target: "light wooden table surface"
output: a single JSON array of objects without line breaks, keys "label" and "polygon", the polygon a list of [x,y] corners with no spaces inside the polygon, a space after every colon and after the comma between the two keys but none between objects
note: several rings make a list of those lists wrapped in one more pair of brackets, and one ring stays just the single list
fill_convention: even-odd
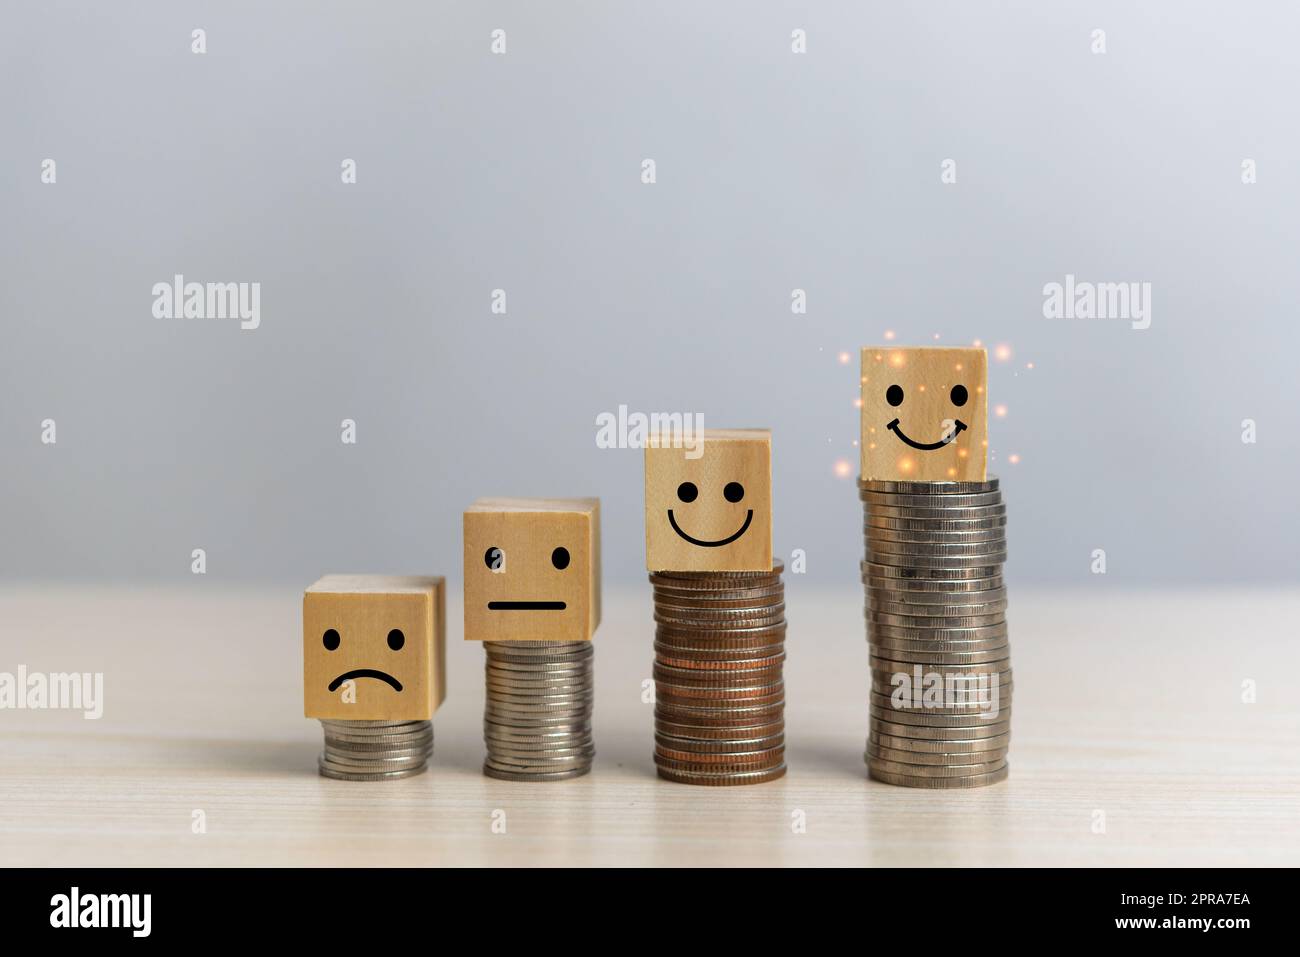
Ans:
[{"label": "light wooden table surface", "polygon": [[[649,585],[608,589],[596,654],[596,765],[589,777],[555,784],[512,784],[481,776],[482,648],[461,639],[458,585],[450,581],[448,701],[435,718],[436,749],[430,774],[398,782],[352,784],[321,779],[314,768],[321,727],[301,716],[300,590],[234,589],[215,584],[171,589],[12,586],[0,592],[0,670],[104,672],[105,713],[97,722],[59,711],[0,711],[0,863],[15,865],[588,865],[772,864],[777,865],[1259,865],[1300,864],[1300,653],[1300,592],[1198,591],[1126,594],[1103,585],[1064,594],[1012,588],[1010,611],[1015,682],[1010,780],[976,791],[913,791],[868,781],[864,771],[867,671],[860,589],[804,587],[789,581],[788,778],[744,789],[702,789],[662,782],[653,774],[651,706],[641,701],[652,658]],[[1257,703],[1242,702],[1246,679],[1257,682]],[[207,833],[192,833],[193,811],[204,811]],[[504,812],[505,833],[492,832],[493,812]],[[795,812],[802,812],[807,831],[794,833]]]}]

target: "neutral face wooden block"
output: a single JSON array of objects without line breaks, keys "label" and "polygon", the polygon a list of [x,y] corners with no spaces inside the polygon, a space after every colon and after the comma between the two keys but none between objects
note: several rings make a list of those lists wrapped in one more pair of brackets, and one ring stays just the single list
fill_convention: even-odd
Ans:
[{"label": "neutral face wooden block", "polygon": [[653,571],[770,571],[772,567],[771,438],[770,430],[703,430],[702,454],[693,459],[688,449],[674,447],[652,435],[645,452],[646,569]]},{"label": "neutral face wooden block", "polygon": [[980,481],[986,478],[987,444],[987,355],[982,348],[901,347],[863,347],[861,354],[861,478],[880,480]]},{"label": "neutral face wooden block", "polygon": [[482,498],[464,512],[464,623],[466,640],[515,640],[564,641],[591,640],[600,620],[600,542],[599,499]]},{"label": "neutral face wooden block", "polygon": [[305,590],[303,606],[305,717],[339,720],[429,720],[445,696],[445,589],[443,577],[360,575],[327,575]]}]

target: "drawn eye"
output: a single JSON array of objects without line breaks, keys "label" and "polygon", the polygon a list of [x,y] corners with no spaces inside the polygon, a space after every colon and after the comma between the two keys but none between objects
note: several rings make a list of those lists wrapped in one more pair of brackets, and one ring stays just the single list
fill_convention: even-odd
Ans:
[{"label": "drawn eye", "polygon": [[958,384],[953,387],[950,394],[951,401],[956,407],[964,406],[968,400],[969,396],[968,391],[964,385]]},{"label": "drawn eye", "polygon": [[685,503],[693,502],[698,497],[698,488],[693,482],[682,482],[677,489],[677,495],[680,500]]},{"label": "drawn eye", "polygon": [[399,629],[393,629],[388,633],[387,640],[388,646],[395,651],[399,650],[405,645],[405,637],[403,632]]},{"label": "drawn eye", "polygon": [[561,546],[554,549],[552,553],[551,560],[554,567],[560,571],[568,567],[570,563],[570,555],[568,551],[565,547]]},{"label": "drawn eye", "polygon": [[322,641],[325,648],[330,651],[336,650],[340,647],[341,639],[339,632],[331,628],[324,632]]},{"label": "drawn eye", "polygon": [[743,499],[745,491],[743,485],[737,482],[729,482],[724,489],[724,496],[729,502],[736,503]]},{"label": "drawn eye", "polygon": [[904,401],[904,393],[901,386],[894,384],[889,387],[886,393],[886,400],[892,406],[897,407]]},{"label": "drawn eye", "polygon": [[492,546],[487,549],[484,555],[485,564],[490,570],[497,571],[503,567],[505,559],[504,551],[498,547]]}]

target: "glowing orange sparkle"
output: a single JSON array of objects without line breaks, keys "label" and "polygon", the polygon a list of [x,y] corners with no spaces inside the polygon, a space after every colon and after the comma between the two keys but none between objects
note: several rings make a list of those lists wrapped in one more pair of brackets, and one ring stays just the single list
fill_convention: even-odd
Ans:
[{"label": "glowing orange sparkle", "polygon": [[886,341],[892,341],[895,337],[895,332],[892,330],[886,330],[884,333],[884,337]]},{"label": "glowing orange sparkle", "polygon": [[1009,344],[1003,343],[997,345],[994,350],[994,356],[999,361],[1006,361],[1010,359],[1012,355],[1012,350]]},{"label": "glowing orange sparkle", "polygon": [[1019,454],[1014,453],[1010,455],[1008,459],[1011,464],[1016,464],[1020,462],[1020,458]]},{"label": "glowing orange sparkle", "polygon": [[1008,410],[1006,404],[1000,404],[995,407],[995,415],[1000,418],[1006,417]]},{"label": "glowing orange sparkle", "polygon": [[898,368],[902,367],[905,363],[905,355],[901,352],[895,352],[890,355],[890,363],[893,367]]},{"label": "glowing orange sparkle", "polygon": [[834,463],[834,474],[840,478],[846,478],[850,475],[851,467],[847,460],[841,459]]},{"label": "glowing orange sparkle", "polygon": [[852,360],[849,352],[845,351],[841,351],[838,356],[840,363],[846,365]]}]

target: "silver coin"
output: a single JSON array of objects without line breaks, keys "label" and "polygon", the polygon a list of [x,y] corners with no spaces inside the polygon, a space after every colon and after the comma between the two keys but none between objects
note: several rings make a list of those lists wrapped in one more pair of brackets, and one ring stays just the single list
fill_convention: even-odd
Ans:
[{"label": "silver coin", "polygon": [[572,770],[557,772],[535,773],[508,771],[504,771],[485,765],[483,771],[486,776],[507,781],[528,782],[545,782],[566,780],[583,776],[590,772],[592,766],[589,764]]},{"label": "silver coin", "polygon": [[1001,562],[993,565],[954,568],[936,568],[926,569],[905,567],[868,561],[861,562],[864,580],[879,584],[882,579],[902,579],[918,581],[946,581],[983,580],[1001,577]]},{"label": "silver coin", "polygon": [[931,629],[935,630],[972,629],[992,627],[1006,624],[1006,617],[1002,612],[987,615],[943,616],[939,617],[914,615],[904,615],[873,611],[869,609],[863,612],[868,621],[880,625],[921,630]]},{"label": "silver coin", "polygon": [[929,740],[979,740],[984,738],[1006,736],[1010,734],[1010,720],[995,722],[987,722],[976,727],[960,726],[951,727],[902,723],[890,721],[873,716],[870,721],[870,734],[924,741]]},{"label": "silver coin", "polygon": [[868,773],[871,778],[882,783],[898,786],[937,789],[975,788],[996,784],[1006,780],[1009,774],[1009,766],[1005,763],[999,770],[986,774],[975,774],[956,777],[927,778],[891,773],[868,765]]},{"label": "silver coin", "polygon": [[915,603],[881,599],[872,594],[868,598],[868,610],[881,613],[911,616],[949,618],[956,617],[997,615],[1005,618],[1007,603],[1005,599],[1001,599],[979,603],[974,602],[945,604],[925,603]]},{"label": "silver coin", "polygon": [[933,752],[902,750],[885,747],[869,741],[865,750],[865,756],[869,761],[890,762],[936,767],[968,767],[974,763],[989,764],[1000,764],[1006,761],[1008,750],[1006,746],[983,751],[946,752]]},{"label": "silver coin", "polygon": [[1006,538],[968,543],[951,543],[920,541],[892,541],[869,536],[866,541],[867,551],[911,556],[953,558],[983,558],[1007,552]]},{"label": "silver coin", "polygon": [[869,593],[878,593],[881,597],[892,596],[889,600],[902,601],[936,601],[942,603],[948,601],[963,601],[968,595],[1001,590],[1005,591],[1005,584],[1001,576],[991,578],[950,581],[936,581],[869,577],[863,583]]},{"label": "silver coin", "polygon": [[913,641],[943,641],[956,642],[987,639],[1007,639],[1009,632],[1007,623],[989,626],[949,628],[922,628],[910,626],[897,626],[868,620],[868,641],[873,643],[885,639],[899,639]]},{"label": "silver coin", "polygon": [[321,776],[337,780],[361,782],[372,782],[388,780],[393,780],[410,777],[423,773],[427,770],[427,765],[416,768],[380,773],[360,773],[342,772],[322,766],[318,768]]},{"label": "silver coin", "polygon": [[860,491],[860,498],[870,506],[940,508],[963,508],[996,506],[1002,504],[1001,491],[961,494],[945,494],[941,496],[869,491]]},{"label": "silver coin", "polygon": [[892,532],[896,534],[928,536],[967,535],[986,534],[1005,535],[1007,523],[1006,516],[984,519],[915,519],[895,518],[873,514],[865,516],[863,529],[864,535],[871,535],[881,531]]},{"label": "silver coin", "polygon": [[867,740],[878,747],[885,748],[905,753],[910,752],[939,754],[946,755],[968,753],[984,753],[990,751],[1000,750],[1004,752],[1009,747],[1010,733],[998,735],[974,738],[938,740],[925,738],[904,737],[880,732],[873,728]]},{"label": "silver coin", "polygon": [[968,480],[944,481],[858,479],[858,489],[872,492],[902,494],[916,494],[942,496],[957,494],[972,494],[993,492],[999,489],[1001,480],[996,476],[988,476],[983,480]]},{"label": "silver coin", "polygon": [[915,520],[919,519],[930,520],[955,521],[985,520],[1005,517],[1007,513],[1005,504],[960,507],[950,506],[909,506],[894,504],[867,502],[864,506],[864,513],[869,522],[876,518],[889,518]]},{"label": "silver coin", "polygon": [[984,728],[1002,728],[1009,725],[1011,708],[1010,703],[1001,703],[997,713],[975,711],[969,714],[948,714],[931,711],[927,712],[893,708],[887,701],[883,704],[876,704],[877,696],[873,696],[868,710],[871,718],[891,724],[928,726],[938,728],[973,730]]},{"label": "silver coin", "polygon": [[989,543],[1000,543],[1005,546],[1007,536],[1003,528],[966,531],[942,531],[903,529],[891,529],[868,526],[864,528],[864,539],[869,542],[960,545],[977,545]]},{"label": "silver coin", "polygon": [[934,577],[935,570],[980,570],[979,577],[987,577],[989,571],[998,568],[1007,559],[1007,553],[1003,551],[982,556],[931,556],[885,552],[873,548],[867,551],[866,559],[873,564],[893,566],[909,570],[914,577],[927,578]]},{"label": "silver coin", "polygon": [[868,762],[872,768],[888,773],[899,774],[914,777],[949,777],[979,774],[987,774],[1001,770],[1005,765],[1005,756],[993,762],[972,762],[964,764],[944,765],[934,765],[905,762],[876,758],[873,754]]},{"label": "silver coin", "polygon": [[868,695],[870,705],[893,715],[908,713],[927,713],[952,716],[979,715],[982,720],[996,720],[1001,710],[1011,705],[1015,683],[999,678],[995,686],[991,680],[981,687],[978,683],[963,682],[961,687],[956,687],[950,698],[945,687],[912,689],[910,697],[901,693],[900,689],[893,686],[881,688],[872,686]]},{"label": "silver coin", "polygon": [[975,605],[1006,601],[1007,591],[1005,587],[998,587],[975,591],[912,591],[904,589],[879,587],[874,583],[870,583],[867,589],[868,598],[891,602],[899,602],[911,605]]},{"label": "silver coin", "polygon": [[942,664],[949,667],[960,667],[964,664],[981,664],[1000,661],[1010,661],[1011,645],[1004,645],[984,651],[947,651],[905,650],[894,648],[883,648],[879,645],[870,645],[867,649],[870,653],[872,662],[891,662],[895,664]]}]

